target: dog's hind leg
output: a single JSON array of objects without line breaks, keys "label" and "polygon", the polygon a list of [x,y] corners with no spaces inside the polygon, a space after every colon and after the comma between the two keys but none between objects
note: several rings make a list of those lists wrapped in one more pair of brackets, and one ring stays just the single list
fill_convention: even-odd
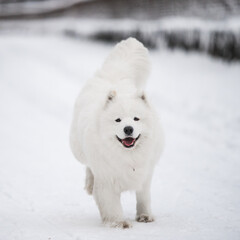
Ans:
[{"label": "dog's hind leg", "polygon": [[88,166],[86,169],[85,187],[84,189],[88,192],[87,193],[90,195],[92,195],[94,182],[94,176],[90,168]]}]

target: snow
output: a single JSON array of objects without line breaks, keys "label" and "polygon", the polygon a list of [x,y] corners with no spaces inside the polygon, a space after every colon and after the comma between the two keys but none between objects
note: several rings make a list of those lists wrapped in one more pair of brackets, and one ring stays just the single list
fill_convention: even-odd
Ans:
[{"label": "snow", "polygon": [[[85,170],[83,166],[75,160],[69,148],[68,137],[74,100],[83,84],[101,64],[112,46],[86,41],[75,41],[61,36],[7,35],[0,35],[0,147],[0,239],[30,239],[66,240],[71,239],[161,239],[172,240],[201,239],[236,240],[240,238],[240,135],[240,113],[239,109],[240,97],[240,63],[229,64],[214,60],[204,55],[188,54],[178,51],[171,52],[160,50],[151,52],[152,74],[148,84],[148,94],[160,113],[166,136],[166,145],[164,153],[155,171],[152,188],[152,208],[157,221],[148,224],[133,222],[133,229],[125,230],[113,229],[102,226],[97,208],[92,198],[83,190]],[[122,199],[123,207],[127,218],[134,220],[135,210],[135,197],[133,193],[124,193]]]}]

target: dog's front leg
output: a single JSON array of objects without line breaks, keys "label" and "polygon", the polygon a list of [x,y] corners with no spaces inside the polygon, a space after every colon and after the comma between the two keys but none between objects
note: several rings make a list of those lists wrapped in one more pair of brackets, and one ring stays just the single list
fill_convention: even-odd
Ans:
[{"label": "dog's front leg", "polygon": [[94,183],[93,195],[98,206],[103,223],[111,226],[112,227],[127,228],[131,227],[131,223],[123,219],[123,213],[120,201],[120,193],[116,192],[113,186],[101,182],[96,179]]},{"label": "dog's front leg", "polygon": [[136,220],[139,222],[150,222],[154,221],[154,217],[152,216],[151,209],[151,197],[150,193],[151,177],[149,177],[143,185],[141,190],[137,191],[136,193],[137,205],[137,209]]}]

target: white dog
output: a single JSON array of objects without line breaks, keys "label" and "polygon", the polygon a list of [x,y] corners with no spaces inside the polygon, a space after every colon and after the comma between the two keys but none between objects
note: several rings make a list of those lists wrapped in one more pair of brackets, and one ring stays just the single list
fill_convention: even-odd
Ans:
[{"label": "white dog", "polygon": [[150,201],[150,185],[154,167],[160,156],[163,145],[163,137],[157,115],[147,99],[143,90],[149,71],[150,66],[147,49],[140,42],[132,38],[130,38],[117,44],[104,63],[101,69],[97,72],[93,78],[88,81],[78,97],[75,106],[74,115],[71,129],[70,140],[72,152],[79,161],[87,166],[86,171],[86,189],[89,194],[93,194],[101,215],[103,222],[115,227],[126,228],[131,227],[131,223],[124,219],[120,199],[121,192],[129,190],[136,191],[137,205],[137,209],[136,220],[140,222],[150,222],[154,220],[151,210]]}]

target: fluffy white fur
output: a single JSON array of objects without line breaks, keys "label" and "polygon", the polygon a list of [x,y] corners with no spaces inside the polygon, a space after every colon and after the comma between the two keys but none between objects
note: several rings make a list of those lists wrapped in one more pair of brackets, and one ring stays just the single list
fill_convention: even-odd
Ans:
[{"label": "fluffy white fur", "polygon": [[[88,193],[93,195],[99,209],[103,222],[115,227],[127,228],[131,226],[130,222],[124,219],[120,199],[121,192],[129,190],[136,191],[137,205],[137,209],[136,220],[142,222],[149,222],[153,221],[150,203],[150,186],[154,167],[161,154],[163,144],[163,138],[157,114],[155,112],[143,92],[148,75],[150,66],[147,49],[140,42],[132,38],[130,38],[117,44],[105,61],[101,69],[97,72],[93,78],[88,81],[78,97],[75,106],[70,138],[72,152],[79,161],[87,166],[86,175],[86,183],[85,187]],[[131,126],[134,130],[132,134],[132,138],[140,137],[132,148],[127,148],[116,138],[123,139],[127,136],[124,131],[125,126]],[[139,121],[134,120],[135,117],[139,118]],[[122,122],[115,122],[119,118]]]}]

